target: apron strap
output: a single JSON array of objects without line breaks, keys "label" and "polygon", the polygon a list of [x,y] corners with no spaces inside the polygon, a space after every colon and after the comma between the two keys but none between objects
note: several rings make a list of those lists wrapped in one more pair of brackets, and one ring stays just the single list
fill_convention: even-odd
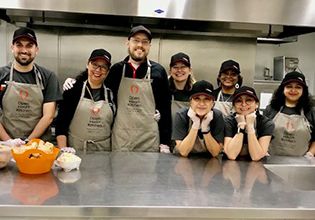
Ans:
[{"label": "apron strap", "polygon": [[41,90],[44,90],[44,87],[42,77],[40,73],[40,72],[36,66],[35,64],[34,67],[35,77],[36,75],[35,79],[36,77],[36,84],[40,86]]},{"label": "apron strap", "polygon": [[[38,69],[35,64],[33,65],[34,69],[36,84],[37,85],[39,86],[41,90],[44,90],[44,87],[42,77],[39,70]],[[13,75],[14,69],[13,65],[14,67],[13,61],[10,68],[9,82],[10,80],[10,82],[13,81]]]}]

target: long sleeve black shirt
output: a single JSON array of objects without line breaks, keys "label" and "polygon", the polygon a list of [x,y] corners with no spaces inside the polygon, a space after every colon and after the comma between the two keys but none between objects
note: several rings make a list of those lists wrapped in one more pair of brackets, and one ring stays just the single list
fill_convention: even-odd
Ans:
[{"label": "long sleeve black shirt", "polygon": [[[171,138],[171,130],[172,126],[171,117],[171,98],[167,74],[164,68],[159,64],[153,61],[150,61],[151,65],[151,84],[154,96],[156,108],[161,114],[161,118],[158,124],[159,125],[160,143],[169,145]],[[117,63],[112,66],[109,73],[105,81],[105,85],[111,89],[114,95],[114,99],[116,103],[118,91],[120,83],[122,77],[123,65],[126,64],[125,69],[125,77],[133,78],[133,71],[132,67],[128,63],[129,57],[127,57],[122,61]],[[144,78],[146,74],[148,66],[146,60],[137,68],[136,73],[136,78]],[[119,108],[119,106],[116,107]]]},{"label": "long sleeve black shirt", "polygon": [[[68,134],[69,128],[77,107],[79,103],[83,86],[84,82],[81,80],[77,80],[72,89],[63,92],[63,100],[59,102],[59,106],[58,113],[56,120],[56,136],[60,135],[64,135],[68,136]],[[113,101],[113,97],[112,93],[109,88],[106,88],[107,96],[108,101],[113,112],[115,115],[115,105]],[[102,87],[101,86],[99,100],[94,101],[105,100],[104,92],[104,88]],[[89,94],[85,88],[85,91],[84,98],[92,99],[91,98]],[[92,91],[91,87],[90,87],[89,83],[87,83],[87,87]]]}]

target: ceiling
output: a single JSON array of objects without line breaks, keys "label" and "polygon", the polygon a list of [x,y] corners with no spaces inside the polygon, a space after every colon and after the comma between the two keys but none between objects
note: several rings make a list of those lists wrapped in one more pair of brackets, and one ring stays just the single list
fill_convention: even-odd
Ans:
[{"label": "ceiling", "polygon": [[[88,1],[78,0],[56,0],[52,1],[46,0],[37,1],[33,0],[1,0],[0,5],[0,19],[19,25],[24,25],[32,27],[38,27],[71,28],[76,30],[81,29],[93,31],[103,30],[114,32],[128,32],[133,25],[142,24],[148,26],[153,33],[163,36],[172,35],[228,36],[257,38],[257,43],[283,43],[296,41],[298,35],[315,32],[315,3],[311,0],[285,0],[269,1],[247,0],[223,0],[219,1],[211,0],[162,0],[158,1],[154,0],[129,0],[126,6],[126,1],[120,0],[92,0]],[[269,4],[263,4],[260,2],[269,2]]]}]

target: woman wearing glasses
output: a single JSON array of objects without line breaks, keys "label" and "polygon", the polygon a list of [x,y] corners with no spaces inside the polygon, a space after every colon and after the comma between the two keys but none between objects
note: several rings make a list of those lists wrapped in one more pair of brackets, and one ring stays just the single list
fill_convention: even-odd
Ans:
[{"label": "woman wearing glasses", "polygon": [[239,63],[233,60],[227,60],[222,63],[220,69],[219,74],[217,78],[217,82],[219,87],[214,91],[215,97],[215,108],[219,110],[223,113],[224,116],[227,116],[233,112],[234,112],[232,104],[232,97],[236,89],[238,89],[242,84],[242,77],[240,74],[240,68]]},{"label": "woman wearing glasses", "polygon": [[225,118],[225,127],[224,150],[225,153],[228,158],[234,160],[238,158],[250,159],[256,161],[260,160],[267,155],[269,144],[270,143],[274,128],[274,124],[271,120],[264,116],[259,114],[258,108],[259,106],[259,102],[255,90],[250,87],[244,86],[234,92],[232,101],[235,112]]},{"label": "woman wearing glasses", "polygon": [[275,128],[274,137],[271,143],[270,150],[270,155],[304,156],[314,157],[315,149],[315,133],[314,129],[315,123],[315,112],[311,102],[307,85],[303,74],[294,71],[286,74],[280,85],[274,94],[270,104],[264,113],[265,115],[273,120],[275,124]]},{"label": "woman wearing glasses", "polygon": [[84,81],[77,77],[77,81],[72,88],[63,92],[63,99],[59,106],[59,110],[56,122],[56,134],[58,147],[62,148],[69,147],[65,150],[73,150],[72,148],[85,151],[110,151],[110,145],[111,127],[114,119],[115,107],[111,90],[105,87],[104,81],[108,74],[111,63],[111,54],[103,49],[96,49],[91,54],[88,60],[87,67],[85,71],[80,74],[83,75],[87,75],[88,79]]}]

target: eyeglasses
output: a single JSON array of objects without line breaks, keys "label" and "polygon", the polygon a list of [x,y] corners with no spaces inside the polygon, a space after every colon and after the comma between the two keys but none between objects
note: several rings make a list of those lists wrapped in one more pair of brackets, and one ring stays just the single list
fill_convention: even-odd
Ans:
[{"label": "eyeglasses", "polygon": [[137,45],[141,43],[143,46],[147,46],[151,43],[150,42],[148,39],[140,40],[142,39],[132,38],[130,40],[132,43]]},{"label": "eyeglasses", "polygon": [[250,105],[255,102],[255,99],[251,98],[247,98],[243,99],[242,98],[238,98],[234,103],[235,105],[239,105],[240,106],[241,105],[245,102],[246,105]]},{"label": "eyeglasses", "polygon": [[175,70],[182,70],[187,68],[189,67],[184,65],[182,66],[174,66],[170,68],[173,68]]},{"label": "eyeglasses", "polygon": [[105,65],[98,65],[97,63],[93,62],[91,62],[91,66],[93,70],[97,70],[99,67],[101,71],[104,72],[108,70],[108,67]]}]

